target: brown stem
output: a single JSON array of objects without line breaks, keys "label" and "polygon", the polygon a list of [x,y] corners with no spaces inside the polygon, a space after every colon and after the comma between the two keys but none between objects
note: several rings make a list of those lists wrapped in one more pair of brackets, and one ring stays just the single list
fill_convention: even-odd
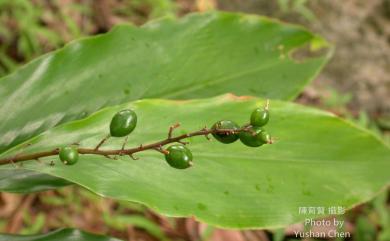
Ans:
[{"label": "brown stem", "polygon": [[[208,137],[209,134],[213,134],[217,133],[222,134],[233,134],[248,130],[251,127],[247,125],[242,128],[236,130],[226,129],[210,129],[204,128],[200,130],[193,132],[184,134],[174,137],[170,135],[165,139],[161,141],[156,142],[149,144],[143,144],[133,148],[126,149],[104,150],[100,150],[99,148],[104,142],[107,138],[102,140],[97,147],[93,148],[78,148],[79,154],[86,154],[101,155],[106,157],[120,155],[127,155],[133,158],[133,154],[139,152],[146,150],[162,150],[162,146],[172,143],[185,143],[181,140],[188,138],[196,136],[204,136]],[[54,156],[59,154],[59,148],[48,151],[40,152],[29,154],[22,155],[18,154],[14,156],[0,159],[0,165],[25,161],[30,160],[36,160],[43,157]]]},{"label": "brown stem", "polygon": [[95,148],[94,150],[98,150],[110,137],[110,135],[107,135],[106,137],[101,140]]},{"label": "brown stem", "polygon": [[173,125],[171,126],[170,126],[168,134],[168,139],[172,138],[173,130],[179,127],[180,127],[180,123],[177,123]]}]

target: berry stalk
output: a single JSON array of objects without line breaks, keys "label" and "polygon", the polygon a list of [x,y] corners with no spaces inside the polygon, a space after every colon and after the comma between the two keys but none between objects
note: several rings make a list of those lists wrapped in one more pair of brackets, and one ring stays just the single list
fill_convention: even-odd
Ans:
[{"label": "berry stalk", "polygon": [[[196,136],[205,136],[209,141],[210,139],[207,135],[214,134],[226,134],[224,135],[238,134],[241,132],[249,130],[251,126],[245,126],[245,127],[233,130],[231,129],[212,129],[204,128],[200,130],[184,134],[174,137],[172,135],[173,130],[179,126],[179,123],[170,127],[167,138],[163,140],[148,144],[142,144],[137,147],[126,149],[100,150],[100,142],[97,148],[77,148],[78,154],[83,154],[100,155],[109,158],[113,158],[110,156],[128,156],[134,159],[133,154],[143,151],[150,150],[154,150],[158,151],[163,152],[162,147],[168,144],[173,143],[177,143],[186,144],[188,143],[183,142],[184,139]],[[47,151],[28,154],[18,154],[14,156],[0,159],[0,165],[3,165],[11,163],[16,163],[31,160],[38,160],[43,157],[56,156],[60,153],[60,147],[52,150]]]}]

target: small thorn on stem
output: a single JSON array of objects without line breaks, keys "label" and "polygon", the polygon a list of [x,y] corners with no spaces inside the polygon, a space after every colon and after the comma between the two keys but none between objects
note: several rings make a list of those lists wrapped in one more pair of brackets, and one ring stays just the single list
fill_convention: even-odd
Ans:
[{"label": "small thorn on stem", "polygon": [[211,137],[210,139],[209,134],[208,132],[210,131],[206,128],[208,127],[206,126],[200,130],[203,131],[205,133],[204,136],[208,141],[211,141]]},{"label": "small thorn on stem", "polygon": [[116,160],[115,157],[112,157],[108,155],[104,155],[104,157],[105,157],[112,160]]},{"label": "small thorn on stem", "polygon": [[266,103],[264,107],[265,110],[268,110],[269,109],[269,105],[270,101],[268,98],[266,101]]},{"label": "small thorn on stem", "polygon": [[273,137],[272,136],[267,144],[273,144],[279,139],[274,137]]},{"label": "small thorn on stem", "polygon": [[17,167],[14,161],[12,160],[14,159],[10,159],[9,161],[13,166],[14,168],[18,168]]},{"label": "small thorn on stem", "polygon": [[128,154],[128,156],[134,160],[139,160],[139,158],[134,156],[133,154]]},{"label": "small thorn on stem", "polygon": [[94,150],[96,151],[100,149],[99,148],[110,138],[110,135],[108,135],[104,138],[103,138],[95,148]]},{"label": "small thorn on stem", "polygon": [[247,123],[249,124],[245,124],[242,129],[242,130],[246,131],[244,130],[248,130],[252,127],[251,124]]},{"label": "small thorn on stem", "polygon": [[[21,154],[22,153],[18,153],[16,154],[9,160],[12,164],[14,167],[21,167],[21,165],[17,166],[19,165],[16,165],[15,160],[17,160],[17,159]],[[27,143],[27,144],[22,147],[23,148],[27,148],[25,147],[29,146],[29,143]]]},{"label": "small thorn on stem", "polygon": [[172,137],[172,134],[174,130],[175,129],[179,127],[180,127],[180,123],[177,123],[169,127],[168,138],[169,139],[173,138]]},{"label": "small thorn on stem", "polygon": [[9,159],[9,161],[13,166],[13,167],[17,168],[18,167],[15,162],[15,161],[19,155],[19,153],[13,156],[13,157]]},{"label": "small thorn on stem", "polygon": [[167,150],[162,149],[161,145],[160,147],[153,148],[155,149],[155,150],[165,155],[169,154],[169,151]]},{"label": "small thorn on stem", "polygon": [[75,143],[70,144],[73,145],[79,146],[81,144],[79,142],[75,142]]},{"label": "small thorn on stem", "polygon": [[181,144],[185,145],[189,144],[189,142],[185,142],[185,141],[178,140],[177,142]]},{"label": "small thorn on stem", "polygon": [[125,140],[121,148],[121,150],[119,154],[119,155],[123,155],[124,149],[125,151],[125,147],[126,145],[128,140],[128,136],[126,136]]}]

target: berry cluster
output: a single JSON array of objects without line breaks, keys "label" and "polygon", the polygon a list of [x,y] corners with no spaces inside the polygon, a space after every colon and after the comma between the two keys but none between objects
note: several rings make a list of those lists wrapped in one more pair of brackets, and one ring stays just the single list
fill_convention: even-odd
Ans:
[{"label": "berry cluster", "polygon": [[[263,126],[267,124],[269,120],[268,101],[267,104],[264,108],[256,108],[252,113],[250,117],[250,124],[245,125],[242,127],[230,120],[222,120],[215,123],[212,127],[210,131],[214,138],[220,142],[226,144],[232,143],[239,139],[245,145],[251,147],[258,147],[263,145],[273,143],[270,134],[264,130]],[[110,123],[110,135],[103,139],[94,150],[98,150],[101,145],[110,137],[126,137],[125,142],[122,147],[123,152],[127,141],[127,136],[135,129],[137,122],[137,114],[132,110],[126,109],[115,114]],[[154,148],[162,153],[163,153],[168,164],[172,167],[179,169],[186,169],[192,165],[193,156],[190,150],[186,147],[184,142],[176,141],[183,144],[174,144],[163,150],[161,146]],[[71,146],[60,148],[59,152],[59,156],[62,162],[67,165],[72,165],[76,163],[78,159],[78,148]],[[173,128],[171,127],[168,139],[172,138],[171,136]]]},{"label": "berry cluster", "polygon": [[[215,123],[212,127],[213,132],[212,133],[213,137],[220,142],[226,144],[232,143],[239,139],[245,145],[251,147],[258,147],[264,144],[271,144],[272,140],[270,134],[264,130],[263,126],[267,124],[269,120],[268,101],[267,104],[264,108],[256,108],[252,113],[250,119],[250,124],[246,125],[241,128],[238,124],[230,120],[222,120]],[[189,168],[192,164],[192,153],[187,147],[181,144],[177,144],[169,147],[166,151],[165,158],[169,165],[175,168],[182,169]]]},{"label": "berry cluster", "polygon": [[214,124],[212,128],[216,130],[223,129],[228,129],[233,130],[232,133],[213,133],[214,138],[223,143],[227,144],[232,143],[239,139],[245,145],[251,147],[258,147],[264,144],[271,144],[272,140],[270,135],[263,127],[269,122],[269,117],[268,104],[263,108],[256,108],[252,113],[250,119],[250,125],[245,125],[242,129],[234,122],[229,120],[225,120],[219,121]]},{"label": "berry cluster", "polygon": [[[263,127],[269,122],[268,100],[266,106],[262,108],[256,108],[252,113],[250,117],[250,123],[241,127],[231,120],[221,120],[215,123],[210,129],[206,128],[177,136],[172,136],[173,130],[179,127],[179,124],[174,125],[169,128],[168,137],[163,140],[149,144],[141,145],[133,148],[125,149],[128,137],[133,131],[137,124],[137,114],[132,110],[128,109],[120,111],[114,115],[110,123],[108,135],[100,141],[98,145],[94,148],[83,148],[75,144],[68,146],[47,151],[23,155],[19,154],[9,158],[0,159],[0,164],[4,164],[20,162],[30,160],[35,160],[40,161],[39,158],[58,155],[61,161],[67,165],[73,165],[77,163],[80,154],[86,154],[101,155],[111,159],[115,159],[119,156],[127,156],[136,159],[132,154],[147,150],[155,150],[163,154],[167,163],[172,167],[179,169],[186,169],[192,165],[193,157],[192,153],[187,147],[187,143],[182,140],[184,139],[196,136],[204,136],[210,140],[208,136],[210,134],[218,141],[225,144],[233,143],[239,139],[245,145],[251,147],[258,147],[263,145],[272,143],[271,137]],[[126,137],[121,149],[111,150],[102,150],[98,149],[111,137],[121,138],[119,137]],[[171,143],[172,145],[165,149],[163,147]],[[49,164],[54,165],[53,160]]]}]

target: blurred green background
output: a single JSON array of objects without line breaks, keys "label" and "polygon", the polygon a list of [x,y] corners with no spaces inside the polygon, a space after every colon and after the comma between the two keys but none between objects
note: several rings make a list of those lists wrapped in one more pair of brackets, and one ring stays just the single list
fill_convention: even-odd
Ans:
[{"label": "blurred green background", "polygon": [[[330,0],[184,0],[0,0],[0,77],[10,73],[20,66],[38,56],[61,47],[72,40],[109,31],[116,24],[129,23],[141,25],[149,20],[166,16],[179,17],[191,12],[217,10],[246,12],[274,17],[290,22],[301,24],[325,37],[337,47],[333,59],[313,83],[306,88],[296,101],[308,105],[313,105],[354,121],[363,127],[368,128],[390,144],[390,0],[350,0],[346,1]],[[189,218],[169,218],[161,216],[140,205],[119,202],[98,197],[87,191],[77,187],[69,187],[58,190],[26,195],[20,195],[5,193],[0,193],[0,232],[28,234],[45,232],[65,226],[76,227],[92,232],[108,234],[127,240],[219,240],[228,241],[293,240],[293,230],[302,230],[304,225],[295,225],[282,230],[258,230],[247,231],[223,230],[208,226]],[[352,240],[364,241],[375,240],[390,240],[390,204],[389,189],[374,200],[350,211],[343,217],[346,221],[345,229],[353,234]]]}]

